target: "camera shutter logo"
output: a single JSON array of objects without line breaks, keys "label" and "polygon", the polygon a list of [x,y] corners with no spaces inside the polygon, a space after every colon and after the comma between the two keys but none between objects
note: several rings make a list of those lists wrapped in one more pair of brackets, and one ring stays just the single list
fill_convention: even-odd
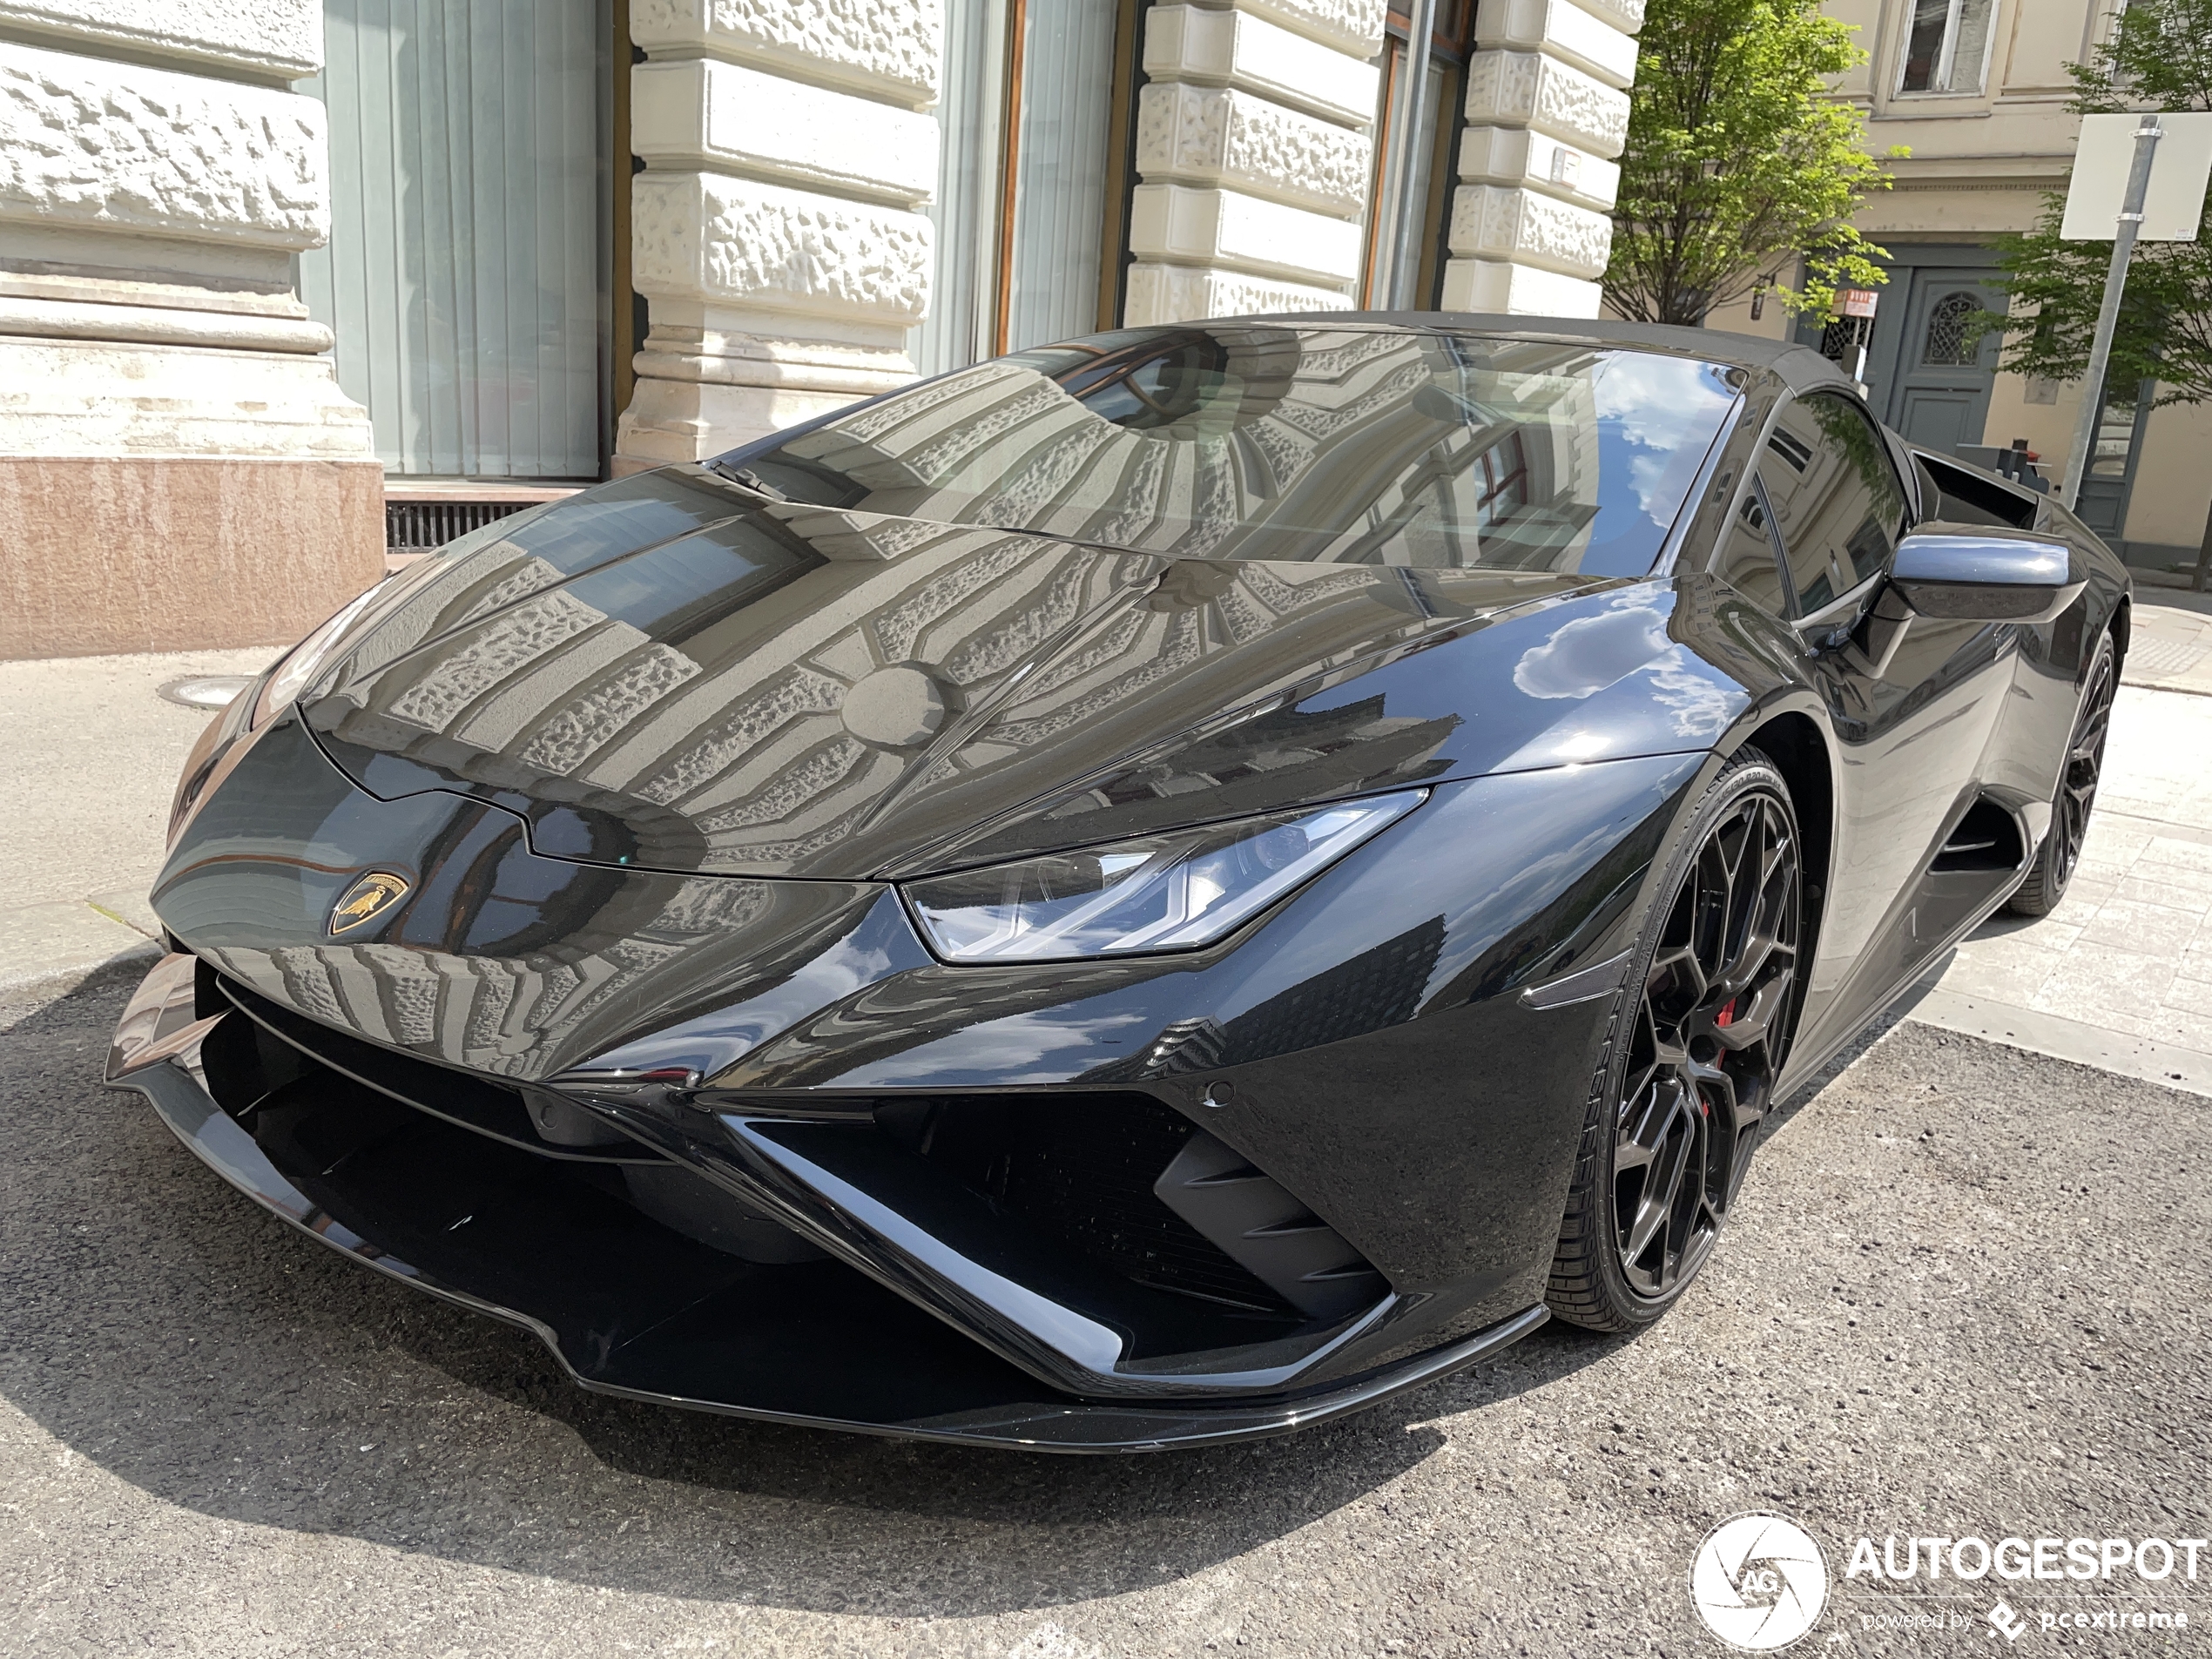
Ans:
[{"label": "camera shutter logo", "polygon": [[1818,1620],[1828,1595],[1829,1579],[1824,1560],[1815,1541],[1794,1522],[1769,1514],[1747,1514],[1726,1521],[1707,1535],[1693,1559],[1689,1585],[1691,1599],[1708,1629],[1729,1645],[1749,1651],[1772,1651],[1789,1646],[1805,1635]]}]

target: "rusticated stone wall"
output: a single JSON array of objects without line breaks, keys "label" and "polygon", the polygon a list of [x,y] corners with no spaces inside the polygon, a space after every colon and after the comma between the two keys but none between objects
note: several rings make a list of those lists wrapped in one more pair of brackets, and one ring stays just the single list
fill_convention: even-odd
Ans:
[{"label": "rusticated stone wall", "polygon": [[1339,309],[1353,304],[1373,158],[1372,143],[1385,7],[1382,0],[1239,0],[1230,9],[1182,3],[1156,5],[1147,12],[1135,160],[1141,179],[1132,199],[1126,321],[1133,325],[1271,311]]},{"label": "rusticated stone wall", "polygon": [[632,185],[632,283],[647,301],[651,332],[637,358],[637,390],[620,421],[616,470],[709,457],[746,440],[907,382],[914,372],[904,340],[930,303],[932,226],[917,210],[934,191],[940,134],[934,113],[942,51],[941,0],[633,0],[631,37],[649,56],[632,71],[632,151],[647,164]]},{"label": "rusticated stone wall", "polygon": [[336,386],[327,330],[312,320],[291,287],[290,260],[327,238],[329,163],[322,105],[281,85],[320,67],[322,30],[318,0],[0,0],[0,493],[8,500],[0,576],[10,597],[0,653],[10,656],[267,642],[295,637],[381,570],[381,470],[370,455],[368,418]]},{"label": "rusticated stone wall", "polygon": [[1624,146],[1643,0],[1480,0],[1476,24],[1477,50],[1469,66],[1457,192],[1452,212],[1443,301],[1447,308],[1589,318],[1598,315],[1601,277],[1608,261],[1619,169],[1613,162]]}]

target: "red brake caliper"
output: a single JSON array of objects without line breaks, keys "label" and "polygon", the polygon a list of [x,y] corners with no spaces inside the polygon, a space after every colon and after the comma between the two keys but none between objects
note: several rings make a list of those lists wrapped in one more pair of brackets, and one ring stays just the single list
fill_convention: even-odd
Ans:
[{"label": "red brake caliper", "polygon": [[[1716,1028],[1723,1028],[1730,1025],[1734,1018],[1737,999],[1732,999],[1715,1015],[1714,1023]],[[1707,1116],[1711,1115],[1710,1103],[1702,1089],[1697,1092],[1702,1114]]]}]

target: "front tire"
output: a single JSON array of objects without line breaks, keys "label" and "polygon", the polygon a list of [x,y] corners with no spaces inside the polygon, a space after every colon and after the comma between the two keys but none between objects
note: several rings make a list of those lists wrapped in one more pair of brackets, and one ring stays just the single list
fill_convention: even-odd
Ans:
[{"label": "front tire", "polygon": [[2062,900],[2079,862],[2101,772],[2110,716],[2117,685],[2116,655],[2109,632],[2101,637],[2089,671],[2053,803],[2053,818],[2027,875],[2006,903],[2007,909],[2022,916],[2040,917],[2048,914]]},{"label": "front tire", "polygon": [[1662,880],[1614,1003],[1605,1051],[1598,1065],[1547,1296],[1558,1318],[1598,1332],[1635,1331],[1661,1318],[1704,1264],[1732,1204],[1773,1093],[1797,1006],[1803,866],[1793,807],[1784,779],[1760,751],[1742,749],[1701,799]]}]

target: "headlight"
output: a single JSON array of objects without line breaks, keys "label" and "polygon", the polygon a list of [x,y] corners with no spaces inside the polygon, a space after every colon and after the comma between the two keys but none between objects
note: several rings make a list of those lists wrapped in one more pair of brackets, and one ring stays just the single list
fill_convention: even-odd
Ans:
[{"label": "headlight", "polygon": [[1427,792],[1413,791],[1145,837],[906,883],[900,888],[934,952],[946,961],[962,963],[1063,961],[1191,948],[1211,943],[1414,808]]},{"label": "headlight", "polygon": [[303,638],[280,661],[262,686],[252,713],[251,726],[257,729],[291,704],[312,678],[349,627],[387,589],[381,581],[362,593]]}]

